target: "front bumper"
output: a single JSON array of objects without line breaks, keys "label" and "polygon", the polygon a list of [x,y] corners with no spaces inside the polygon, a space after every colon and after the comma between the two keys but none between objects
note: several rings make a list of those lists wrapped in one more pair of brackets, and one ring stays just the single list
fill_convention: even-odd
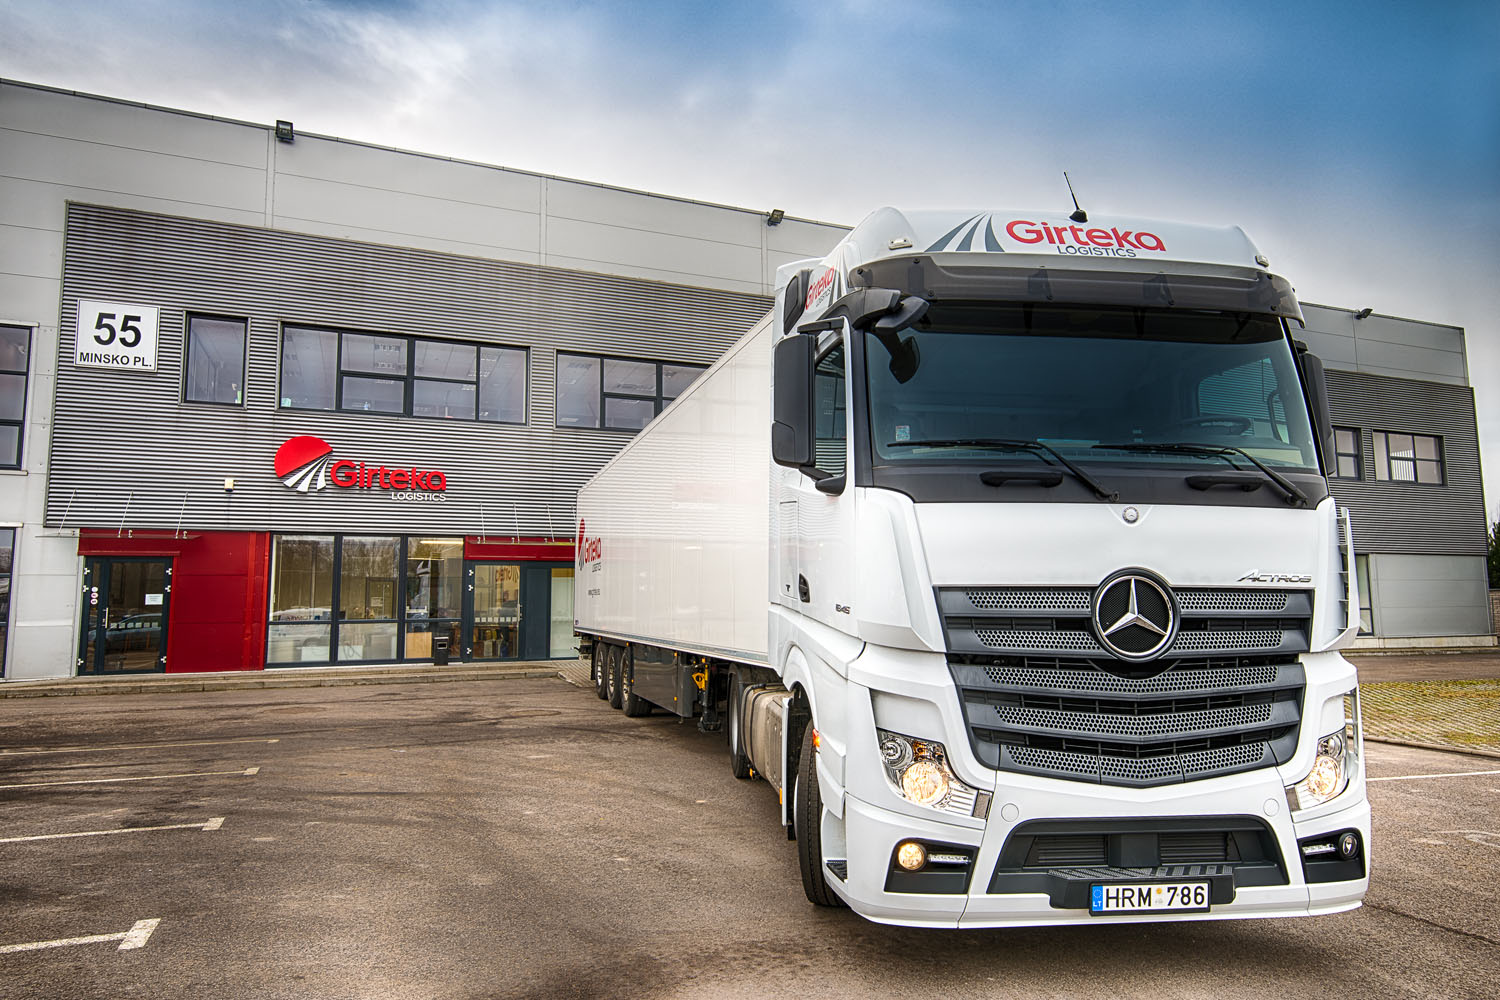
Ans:
[{"label": "front bumper", "polygon": [[[1091,923],[1124,923],[1317,915],[1358,907],[1368,887],[1370,814],[1364,797],[1304,824],[1288,817],[1280,781],[1274,771],[1196,783],[1202,787],[1155,790],[1128,803],[1109,801],[1111,789],[1094,787],[1061,793],[1053,782],[1004,789],[997,795],[989,822],[980,830],[890,811],[848,795],[845,799],[842,832],[851,857],[827,877],[832,888],[856,912],[873,921],[905,925],[944,927],[988,927]],[[1187,820],[1210,827],[1216,815],[1227,825],[1261,824],[1278,857],[1284,884],[1236,884],[1267,880],[1266,868],[1235,870],[1230,866],[1179,866],[1183,871],[1160,871],[1153,875],[1139,868],[1058,869],[1049,891],[994,892],[992,882],[1008,840],[1030,820],[1120,822],[1141,830]],[[1162,912],[1091,916],[1087,907],[1085,887],[1093,881],[1150,881],[1153,877],[1212,881],[1216,895],[1208,912]],[[967,892],[890,892],[891,859],[898,844],[910,838],[971,854]],[[1355,830],[1360,836],[1363,877],[1339,882],[1307,882],[1297,841],[1343,830]],[[1075,883],[1065,892],[1058,891],[1061,880]],[[1046,881],[1046,870],[1036,869],[1040,881]]]}]

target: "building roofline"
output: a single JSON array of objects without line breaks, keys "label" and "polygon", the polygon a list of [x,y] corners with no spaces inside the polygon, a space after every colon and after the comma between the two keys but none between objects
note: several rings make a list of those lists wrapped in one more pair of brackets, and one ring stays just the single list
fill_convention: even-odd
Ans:
[{"label": "building roofline", "polygon": [[[548,180],[553,180],[686,204],[765,217],[768,211],[626,187],[614,184],[528,170],[371,142],[298,130],[297,136],[388,152]],[[275,131],[275,126],[200,112],[0,77],[0,88],[11,86],[120,105],[255,129],[270,133]],[[849,231],[848,225],[786,214],[785,220]]]},{"label": "building roofline", "polygon": [[[1381,318],[1416,324],[1421,326],[1440,327],[1457,331],[1462,335],[1466,335],[1466,327],[1454,324],[1442,323],[1371,311],[1370,318]],[[1360,310],[1344,307],[1327,305],[1304,300],[1300,300],[1299,304],[1304,307],[1310,306],[1315,308],[1357,316]]]}]

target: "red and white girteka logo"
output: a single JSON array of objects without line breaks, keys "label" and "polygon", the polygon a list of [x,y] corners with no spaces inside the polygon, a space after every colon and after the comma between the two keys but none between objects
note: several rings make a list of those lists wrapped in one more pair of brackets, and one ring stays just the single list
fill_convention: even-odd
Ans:
[{"label": "red and white girteka logo", "polygon": [[392,467],[333,457],[333,447],[318,437],[303,435],[290,438],[277,449],[274,462],[275,473],[288,488],[300,493],[326,489],[329,484],[342,488],[360,488],[427,493],[440,493],[446,490],[446,476],[442,471]]}]

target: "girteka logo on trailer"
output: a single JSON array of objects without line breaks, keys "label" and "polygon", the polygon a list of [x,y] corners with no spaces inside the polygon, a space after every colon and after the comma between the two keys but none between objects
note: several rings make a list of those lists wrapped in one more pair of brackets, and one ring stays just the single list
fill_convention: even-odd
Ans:
[{"label": "girteka logo on trailer", "polygon": [[274,462],[275,474],[288,488],[300,493],[325,490],[329,484],[341,488],[361,488],[393,491],[392,498],[406,500],[443,500],[442,494],[446,489],[446,476],[442,471],[392,467],[333,457],[333,447],[318,437],[305,435],[290,438],[278,448]]}]

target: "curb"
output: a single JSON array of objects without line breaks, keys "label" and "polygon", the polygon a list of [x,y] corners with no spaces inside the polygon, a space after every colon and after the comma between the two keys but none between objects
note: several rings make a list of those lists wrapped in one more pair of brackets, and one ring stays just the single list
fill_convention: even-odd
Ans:
[{"label": "curb", "polygon": [[417,668],[366,672],[346,669],[315,674],[297,673],[267,675],[262,671],[194,675],[186,674],[162,678],[110,679],[89,678],[35,681],[17,681],[0,684],[0,698],[68,697],[143,694],[188,693],[239,690],[257,690],[423,683],[443,683],[561,677],[558,667],[525,666],[512,668],[493,668],[474,670],[437,670]]},{"label": "curb", "polygon": [[1456,746],[1405,740],[1383,737],[1377,737],[1366,734],[1364,738],[1365,742],[1374,742],[1389,745],[1474,756],[1483,758],[1500,760],[1500,752],[1476,748],[1461,748]]}]

